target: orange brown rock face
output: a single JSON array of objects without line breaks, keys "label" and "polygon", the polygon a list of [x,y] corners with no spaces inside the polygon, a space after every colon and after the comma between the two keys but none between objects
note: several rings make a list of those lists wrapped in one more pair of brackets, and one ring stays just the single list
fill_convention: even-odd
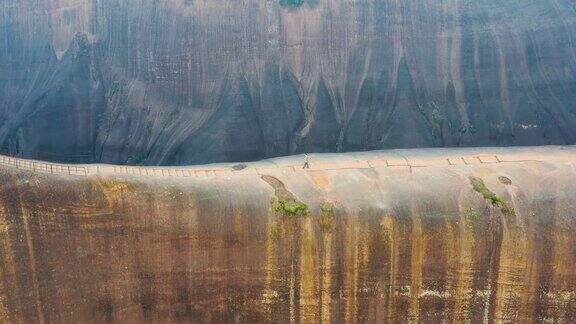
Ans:
[{"label": "orange brown rock face", "polygon": [[300,170],[301,157],[294,157],[247,164],[247,168],[234,172],[229,165],[190,168],[196,176],[138,176],[102,171],[112,167],[101,166],[100,173],[83,176],[47,174],[0,165],[0,322],[289,322],[432,322],[569,321],[576,317],[576,151],[572,146],[534,149],[418,150],[311,156],[311,169]]}]

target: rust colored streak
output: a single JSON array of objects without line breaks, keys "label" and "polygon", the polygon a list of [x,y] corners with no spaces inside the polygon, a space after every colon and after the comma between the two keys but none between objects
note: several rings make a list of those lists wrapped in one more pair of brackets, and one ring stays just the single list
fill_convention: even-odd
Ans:
[{"label": "rust colored streak", "polygon": [[[229,178],[222,176],[181,180],[156,177],[105,175],[81,177],[41,174],[0,166],[0,322],[228,322],[395,322],[407,319],[426,322],[570,321],[576,314],[575,228],[576,188],[574,167],[569,159],[510,163],[441,165],[415,169],[412,173],[390,168],[314,170],[314,176],[271,169],[265,179],[255,173]],[[308,212],[294,215],[278,211],[272,200],[276,195],[297,197]]]}]

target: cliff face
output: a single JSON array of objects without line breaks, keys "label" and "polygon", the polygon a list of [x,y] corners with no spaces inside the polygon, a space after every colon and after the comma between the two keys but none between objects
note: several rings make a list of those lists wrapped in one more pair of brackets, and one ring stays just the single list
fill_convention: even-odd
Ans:
[{"label": "cliff face", "polygon": [[0,2],[0,147],[3,152],[56,161],[124,163],[130,156],[139,156],[149,164],[178,164],[248,160],[304,152],[329,152],[399,147],[467,146],[563,144],[576,142],[576,48],[576,9],[573,1],[559,0],[527,1],[423,1],[361,0],[345,1],[279,1],[109,0],[25,0]]},{"label": "cliff face", "polygon": [[576,199],[575,148],[550,148],[523,150],[398,151],[336,156],[312,156],[310,170],[300,170],[300,157],[248,164],[243,170],[227,165],[180,169],[121,168],[110,166],[89,166],[83,176],[45,174],[7,166],[0,166],[0,322],[234,322],[389,322],[410,320],[416,322],[567,322],[576,317]]}]

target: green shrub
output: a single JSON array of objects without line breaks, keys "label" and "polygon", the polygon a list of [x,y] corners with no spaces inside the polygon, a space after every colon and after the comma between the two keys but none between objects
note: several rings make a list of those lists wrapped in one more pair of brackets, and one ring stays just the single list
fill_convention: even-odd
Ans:
[{"label": "green shrub", "polygon": [[483,180],[475,177],[470,177],[470,181],[475,191],[483,195],[484,198],[491,202],[491,204],[500,208],[504,214],[511,214],[515,212],[512,207],[508,206],[506,200],[501,197],[497,196],[495,193],[488,189]]},{"label": "green shrub", "polygon": [[282,212],[286,215],[289,216],[304,215],[308,213],[308,207],[306,204],[292,200],[286,201],[287,200],[283,200],[278,202],[276,209],[277,212]]},{"label": "green shrub", "polygon": [[280,5],[286,7],[298,8],[304,4],[304,0],[280,0]]}]

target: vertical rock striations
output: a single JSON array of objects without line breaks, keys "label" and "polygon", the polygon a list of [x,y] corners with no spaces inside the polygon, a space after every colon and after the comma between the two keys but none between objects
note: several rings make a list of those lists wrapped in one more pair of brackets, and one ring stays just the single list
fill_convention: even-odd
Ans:
[{"label": "vertical rock striations", "polygon": [[415,1],[370,0],[366,1],[257,1],[119,0],[99,1],[27,0],[0,3],[0,149],[5,153],[60,161],[125,163],[131,156],[144,156],[146,164],[177,164],[248,160],[304,152],[329,152],[401,147],[573,144],[576,140],[576,76],[576,10],[573,2],[564,0],[524,1]]},{"label": "vertical rock striations", "polygon": [[[287,158],[247,164],[245,169],[233,172],[230,165],[210,166],[220,171],[205,172],[206,168],[191,168],[193,176],[181,177],[177,172],[140,176],[103,173],[91,176],[47,175],[0,166],[0,322],[107,322],[130,323],[153,322],[407,322],[569,322],[576,317],[576,217],[575,149],[555,149],[539,150],[540,156],[530,155],[536,149],[498,152],[501,162],[471,158],[471,153],[488,159],[488,152],[452,151],[400,151],[331,156],[314,156],[311,170],[292,169],[299,159]],[[412,167],[392,162],[401,154]],[[368,160],[372,166],[357,163]]]}]

